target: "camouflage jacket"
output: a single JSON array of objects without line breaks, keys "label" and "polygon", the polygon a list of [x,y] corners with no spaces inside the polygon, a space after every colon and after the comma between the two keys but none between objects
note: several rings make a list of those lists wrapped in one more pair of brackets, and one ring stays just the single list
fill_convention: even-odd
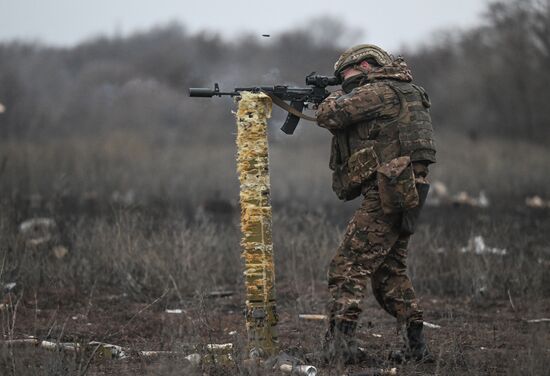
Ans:
[{"label": "camouflage jacket", "polygon": [[[333,93],[322,102],[317,111],[317,121],[320,126],[330,130],[333,135],[330,163],[330,168],[337,174],[350,174],[347,164],[350,159],[356,161],[355,154],[366,149],[375,151],[365,158],[377,161],[362,161],[365,166],[375,167],[401,156],[409,156],[412,162],[417,162],[415,170],[435,162],[435,149],[431,119],[429,112],[430,102],[424,89],[411,83],[412,77],[403,59],[397,59],[393,65],[380,68],[370,73],[366,82],[346,93],[342,89]],[[350,180],[358,181],[353,175]],[[370,174],[365,174],[365,181]],[[333,188],[335,183],[333,178]]]}]

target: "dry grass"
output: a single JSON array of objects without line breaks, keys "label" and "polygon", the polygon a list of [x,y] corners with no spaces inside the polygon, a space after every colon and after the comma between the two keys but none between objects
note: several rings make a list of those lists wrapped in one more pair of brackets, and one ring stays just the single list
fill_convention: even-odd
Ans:
[{"label": "dry grass", "polygon": [[[141,348],[153,347],[177,350],[182,343],[229,339],[226,328],[236,328],[242,336],[241,267],[236,201],[238,185],[234,170],[234,146],[230,145],[208,147],[146,137],[142,134],[117,133],[104,137],[26,143],[3,141],[0,149],[7,162],[1,176],[0,235],[1,283],[18,282],[13,298],[22,300],[20,319],[12,326],[13,312],[3,311],[2,336],[30,334],[44,336],[99,339],[109,327],[116,334],[123,325],[123,333],[110,339]],[[449,331],[432,335],[441,361],[438,365],[440,374],[540,374],[548,364],[548,338],[514,320],[517,315],[530,318],[543,315],[550,297],[548,211],[524,208],[524,196],[536,193],[548,197],[550,184],[545,165],[550,153],[533,145],[492,140],[473,142],[455,135],[443,135],[439,141],[441,162],[432,169],[433,178],[446,182],[451,191],[467,190],[473,195],[483,188],[493,203],[488,209],[461,207],[433,207],[426,210],[410,248],[410,271],[419,295],[431,298],[426,302],[428,316],[449,327]],[[323,326],[312,328],[307,339],[294,314],[305,312],[320,312],[324,309],[326,268],[340,240],[345,225],[357,202],[340,204],[330,190],[330,178],[327,167],[328,141],[317,142],[319,135],[305,131],[296,139],[282,141],[276,136],[271,146],[271,172],[274,214],[274,239],[282,337],[285,344],[311,349],[317,347]],[[21,351],[3,347],[0,362],[2,372],[16,374],[76,374],[84,358],[39,356],[39,365],[31,361],[34,351]],[[50,242],[37,246],[29,246],[17,228],[24,219],[43,216],[55,218],[59,230]],[[90,372],[101,374],[140,373],[176,374],[183,365],[169,360],[154,365],[94,366]],[[459,252],[473,236],[483,236],[488,246],[508,249],[506,256],[472,254]],[[365,320],[378,322],[385,339],[393,337],[393,322],[379,311],[369,308]],[[66,322],[74,312],[88,312],[91,322],[111,322],[107,327],[93,325],[87,332]],[[158,320],[165,307],[186,306],[191,313],[175,321]],[[223,303],[204,299],[205,293],[219,288],[237,292],[233,300]],[[487,347],[483,340],[494,331],[499,335],[489,356],[479,354],[479,347]],[[45,312],[59,311],[57,320],[32,314],[34,302]],[[50,248],[61,243],[69,249],[67,257],[56,259]],[[435,369],[403,367],[403,374],[433,373]],[[506,311],[505,320],[494,329],[487,320]],[[373,352],[383,354],[392,343],[373,344]],[[100,303],[107,294],[122,296],[116,303]],[[510,311],[509,296],[513,298],[518,312]],[[134,315],[150,303],[155,303],[133,319]],[[113,312],[106,312],[102,305],[112,306]],[[208,373],[225,372],[209,368]]]}]

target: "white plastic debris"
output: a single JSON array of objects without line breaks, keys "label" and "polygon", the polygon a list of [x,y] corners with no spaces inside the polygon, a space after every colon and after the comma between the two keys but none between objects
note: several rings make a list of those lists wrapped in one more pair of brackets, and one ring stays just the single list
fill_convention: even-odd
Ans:
[{"label": "white plastic debris", "polygon": [[56,229],[56,224],[54,220],[50,218],[34,218],[25,221],[21,223],[19,227],[19,231],[21,235],[25,237],[28,244],[35,246],[48,242],[52,237],[53,233]]},{"label": "white plastic debris", "polygon": [[377,338],[381,338],[383,336],[381,334],[373,333],[372,332],[372,336]]},{"label": "white plastic debris", "polygon": [[0,104],[0,114],[4,113],[6,110],[5,104],[4,106],[1,102]]},{"label": "white plastic debris", "polygon": [[102,354],[105,358],[116,359],[124,359],[128,357],[125,351],[121,346],[104,343],[100,342],[93,341],[88,344],[98,348],[97,353]]},{"label": "white plastic debris", "polygon": [[233,344],[231,343],[228,343],[224,344],[207,344],[207,349],[210,350],[232,350],[233,348]]},{"label": "white plastic debris", "polygon": [[171,314],[179,314],[183,313],[183,310],[181,309],[166,309],[165,312]]},{"label": "white plastic debris", "polygon": [[532,319],[525,321],[528,323],[535,323],[550,322],[550,318],[541,318],[539,319]]},{"label": "white plastic debris", "polygon": [[290,364],[283,364],[280,366],[280,370],[284,373],[300,376],[316,376],[317,374],[317,370],[314,366],[306,365],[300,365],[294,366]]},{"label": "white plastic debris", "polygon": [[185,357],[192,365],[197,366],[200,364],[201,358],[200,354],[196,353],[194,353]]},{"label": "white plastic debris", "polygon": [[435,329],[439,329],[442,327],[439,325],[435,324],[424,321],[423,324],[425,327]]},{"label": "white plastic debris", "polygon": [[320,321],[328,319],[327,318],[327,316],[323,314],[299,314],[299,319],[308,320]]},{"label": "white plastic debris", "polygon": [[20,224],[19,229],[21,233],[25,235],[34,232],[46,230],[48,231],[52,230],[57,226],[54,220],[50,218],[34,218],[25,221]]},{"label": "white plastic debris", "polygon": [[479,207],[484,208],[488,207],[490,203],[488,198],[483,190],[481,191],[480,192],[477,201]]},{"label": "white plastic debris", "polygon": [[431,184],[429,193],[426,201],[426,205],[431,206],[437,206],[447,204],[447,205],[451,204],[485,208],[489,206],[490,202],[486,194],[482,189],[479,193],[478,197],[474,197],[465,191],[461,191],[454,195],[450,193],[446,185],[440,181],[435,181]]},{"label": "white plastic debris", "polygon": [[507,254],[507,250],[502,248],[494,248],[486,246],[483,236],[475,236],[469,240],[467,246],[461,248],[461,253],[473,253],[477,255],[492,254],[496,255],[503,256]]},{"label": "white plastic debris", "polygon": [[536,195],[534,196],[525,198],[525,202],[526,206],[533,208],[550,208],[550,200],[543,200],[540,196]]},{"label": "white plastic debris", "polygon": [[11,291],[16,287],[17,283],[15,282],[9,282],[11,283],[6,283],[4,286],[4,292],[6,292],[6,293]]}]

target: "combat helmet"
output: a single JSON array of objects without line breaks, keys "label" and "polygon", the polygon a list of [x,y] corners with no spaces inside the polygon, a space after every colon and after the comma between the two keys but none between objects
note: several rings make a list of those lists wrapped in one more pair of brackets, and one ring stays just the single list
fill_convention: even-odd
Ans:
[{"label": "combat helmet", "polygon": [[388,53],[378,46],[370,44],[360,44],[346,50],[339,58],[334,65],[334,75],[339,78],[341,74],[346,68],[359,64],[362,61],[368,59],[372,59],[377,62],[381,66],[385,66],[392,63],[392,58]]}]

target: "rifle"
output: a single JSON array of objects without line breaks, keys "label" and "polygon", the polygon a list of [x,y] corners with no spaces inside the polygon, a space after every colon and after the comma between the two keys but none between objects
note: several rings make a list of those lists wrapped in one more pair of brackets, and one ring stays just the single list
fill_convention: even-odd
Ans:
[{"label": "rifle", "polygon": [[[246,91],[259,93],[262,92],[268,95],[274,103],[288,112],[288,115],[281,129],[285,133],[290,135],[294,133],[300,118],[311,121],[317,121],[314,117],[307,116],[302,113],[304,108],[309,108],[308,105],[312,104],[315,109],[330,93],[325,87],[341,84],[337,77],[317,75],[315,71],[306,76],[305,82],[310,88],[291,87],[282,85],[236,88],[231,92],[221,92],[218,83],[214,83],[214,89],[206,88],[189,88],[189,97],[206,97],[239,96],[241,92]],[[288,100],[290,104],[286,103]]]}]

